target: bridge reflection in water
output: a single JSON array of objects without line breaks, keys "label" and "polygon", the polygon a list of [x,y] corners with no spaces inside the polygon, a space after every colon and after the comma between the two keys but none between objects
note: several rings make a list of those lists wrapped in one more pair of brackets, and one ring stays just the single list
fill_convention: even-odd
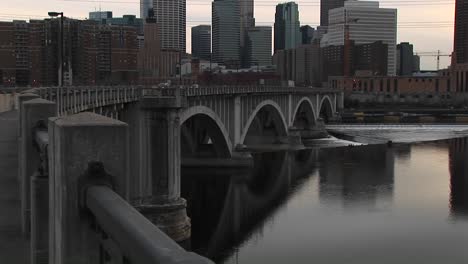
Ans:
[{"label": "bridge reflection in water", "polygon": [[[320,242],[321,237],[327,232],[334,232],[329,227],[345,220],[329,219],[333,224],[328,224],[326,218],[340,216],[349,220],[362,217],[369,218],[362,223],[351,223],[359,230],[368,223],[371,230],[377,228],[383,237],[388,239],[395,227],[394,241],[378,241],[364,253],[358,248],[364,244],[347,245],[357,251],[342,254],[358,254],[363,263],[371,263],[380,254],[389,254],[389,260],[396,261],[407,254],[417,255],[417,259],[431,261],[432,252],[424,255],[419,249],[397,252],[402,249],[398,245],[393,253],[379,243],[398,243],[404,234],[397,228],[415,228],[407,234],[413,240],[420,241],[421,230],[437,216],[458,220],[467,226],[468,198],[468,166],[467,161],[468,139],[456,139],[442,142],[411,145],[395,145],[391,147],[383,145],[283,152],[254,153],[254,167],[250,170],[207,170],[182,169],[182,196],[188,199],[188,213],[192,220],[192,249],[220,263],[233,261],[239,248],[251,243],[263,243],[261,252],[244,254],[249,256],[247,263],[263,260],[269,263],[283,263],[284,259],[277,259],[264,255],[265,250],[275,256],[273,244],[277,247],[292,239],[295,243],[283,251],[304,254],[292,263],[309,263],[314,260],[322,264],[324,253],[313,253],[324,249],[329,253],[334,250],[325,246],[334,243],[341,249],[349,234],[355,232],[345,226],[339,227],[335,234],[327,233],[330,237]],[[313,212],[290,212],[289,221],[298,216],[307,217],[296,221],[307,222],[299,227],[291,227],[291,232],[297,235],[297,229],[303,228],[304,237],[277,237],[267,233],[274,232],[275,218],[284,210],[308,210]],[[442,207],[438,207],[440,200],[427,201],[428,210],[427,223],[418,218],[426,213],[419,210],[407,212],[401,207],[414,206],[414,201],[409,199],[419,196],[423,199],[427,196],[446,197],[445,215]],[[440,241],[430,240],[418,246],[423,249],[443,245],[447,241],[468,242],[468,237],[463,238],[464,228],[459,226],[457,235],[453,236],[446,233],[440,237]],[[448,178],[437,174],[444,170],[448,172],[449,166],[450,192],[440,193],[432,189],[433,184],[448,185]],[[468,259],[468,255],[455,247],[439,248],[453,255],[454,259]],[[427,160],[416,162],[423,155],[431,155],[444,161],[441,168]],[[299,196],[309,204],[300,209],[290,203],[294,196]],[[433,226],[434,232],[425,235],[432,237],[445,228],[446,223]],[[422,223],[400,223],[409,214]],[[422,190],[424,185],[414,179],[427,180],[429,190]],[[413,193],[402,194],[405,184]],[[294,236],[286,229],[278,233]],[[332,256],[329,263],[340,263],[331,261],[341,257]],[[405,173],[416,173],[423,171],[420,175],[405,175]],[[401,241],[403,248],[413,246]],[[315,185],[316,191],[304,190]],[[283,242],[271,241],[272,237]],[[320,222],[324,230],[318,230]],[[365,242],[368,234],[362,234]],[[311,248],[304,252],[300,252],[306,248]],[[311,236],[315,242],[310,243]],[[260,256],[265,259],[254,259]]]}]

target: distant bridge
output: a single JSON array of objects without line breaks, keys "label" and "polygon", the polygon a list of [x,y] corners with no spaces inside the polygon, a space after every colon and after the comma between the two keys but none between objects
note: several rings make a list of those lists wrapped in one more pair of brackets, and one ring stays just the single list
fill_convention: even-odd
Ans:
[{"label": "distant bridge", "polygon": [[[186,202],[180,195],[180,171],[182,159],[190,161],[192,165],[204,159],[213,161],[209,165],[232,164],[236,160],[246,160],[245,149],[280,146],[284,148],[302,146],[301,139],[316,136],[322,122],[334,121],[337,111],[343,107],[343,96],[340,91],[331,89],[256,86],[235,87],[231,86],[190,88],[186,87],[156,88],[133,86],[127,87],[54,87],[36,88],[25,91],[17,98],[20,111],[19,139],[20,145],[20,173],[23,227],[26,233],[31,228],[33,247],[39,252],[46,251],[36,240],[44,237],[44,222],[42,210],[50,208],[49,226],[53,228],[46,235],[50,236],[49,257],[56,263],[81,255],[92,254],[79,245],[91,243],[81,234],[90,232],[82,223],[81,208],[88,208],[97,220],[99,228],[104,229],[109,242],[101,241],[107,255],[119,252],[115,258],[138,262],[131,253],[146,246],[135,244],[135,250],[129,250],[125,241],[135,238],[134,234],[122,233],[118,215],[127,214],[132,215],[131,224],[140,221],[137,214],[129,213],[124,201],[128,202],[174,240],[181,242],[190,238],[190,222],[185,213]],[[99,212],[108,207],[116,210],[116,221],[107,223]],[[114,190],[116,197],[123,197],[122,204],[115,208],[109,203]],[[38,202],[46,193],[50,203]],[[90,187],[96,185],[105,185],[112,190]],[[187,254],[188,263],[199,263]],[[38,185],[37,177],[48,182]],[[34,152],[32,141],[39,151],[40,155]],[[175,249],[178,255],[183,251]]]}]

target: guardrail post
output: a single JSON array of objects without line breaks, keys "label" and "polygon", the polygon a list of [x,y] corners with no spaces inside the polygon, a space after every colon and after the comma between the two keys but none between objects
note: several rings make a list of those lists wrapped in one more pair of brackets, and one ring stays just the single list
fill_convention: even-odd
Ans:
[{"label": "guardrail post", "polygon": [[[31,178],[37,168],[40,161],[36,151],[33,146],[33,129],[40,120],[46,120],[50,117],[56,115],[55,103],[42,99],[38,98],[27,101],[24,101],[24,97],[21,105],[20,116],[20,130],[19,155],[20,157],[19,162],[20,174],[19,176],[20,182],[21,218],[22,224],[22,230],[25,235],[29,234],[30,230],[30,212],[31,208],[30,203],[30,184]],[[30,99],[34,97],[26,97]]]},{"label": "guardrail post", "polygon": [[89,222],[80,210],[79,199],[78,179],[84,175],[90,163],[99,162],[103,164],[107,173],[113,176],[115,191],[125,199],[128,199],[128,137],[128,125],[122,122],[91,113],[87,112],[60,118],[49,118],[49,168],[50,174],[49,187],[50,191],[49,200],[49,240],[50,264],[78,264],[97,263],[99,245],[94,233],[90,230]]}]

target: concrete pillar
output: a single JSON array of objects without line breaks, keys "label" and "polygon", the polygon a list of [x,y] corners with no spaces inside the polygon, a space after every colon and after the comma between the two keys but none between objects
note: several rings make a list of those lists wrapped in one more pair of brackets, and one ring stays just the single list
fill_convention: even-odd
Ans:
[{"label": "concrete pillar", "polygon": [[20,139],[20,158],[19,162],[20,174],[20,187],[22,230],[24,234],[29,234],[30,230],[30,212],[31,208],[30,203],[30,186],[31,178],[39,166],[40,162],[39,154],[33,144],[33,130],[37,125],[39,121],[43,121],[46,124],[49,117],[56,116],[56,107],[55,103],[44,99],[36,98],[22,103],[20,113],[20,128],[21,132]]},{"label": "concrete pillar", "polygon": [[147,166],[148,172],[151,177],[152,189],[151,197],[145,201],[138,208],[142,214],[174,240],[180,243],[188,242],[191,233],[190,226],[190,220],[186,214],[186,201],[180,197],[180,169],[181,165],[180,142],[180,125],[179,112],[182,107],[182,102],[176,98],[174,102],[167,99],[147,98],[143,98],[141,104],[141,108],[144,119],[144,128],[148,142],[142,145],[143,149],[141,151],[147,155]]},{"label": "concrete pillar", "polygon": [[49,215],[49,192],[48,194],[49,186],[48,176],[46,175],[35,174],[31,179],[31,239],[30,243],[31,249],[31,264],[48,264],[48,258],[49,222],[48,223]]},{"label": "concrete pillar", "polygon": [[236,149],[238,145],[242,144],[242,142],[240,142],[241,138],[242,128],[242,117],[241,115],[242,111],[241,107],[242,107],[241,101],[241,97],[237,95],[234,99],[234,123],[232,127],[233,130],[234,128],[234,136],[233,145],[234,143],[233,149]]},{"label": "concrete pillar", "polygon": [[79,206],[80,196],[79,181],[85,174],[91,162],[101,162],[107,174],[111,175],[115,184],[115,191],[127,200],[129,175],[128,156],[128,125],[122,122],[91,113],[86,112],[59,118],[50,118],[49,123],[49,194],[49,246],[50,264],[74,264],[97,263],[99,246],[96,240],[97,234],[92,230],[89,222]]}]

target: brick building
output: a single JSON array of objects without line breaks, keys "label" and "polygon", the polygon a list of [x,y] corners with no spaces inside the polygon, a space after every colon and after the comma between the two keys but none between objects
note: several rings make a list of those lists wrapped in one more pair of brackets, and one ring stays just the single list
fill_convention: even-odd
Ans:
[{"label": "brick building", "polygon": [[[64,19],[64,61],[63,65],[64,79],[64,85],[81,84],[112,83],[129,83],[137,80],[137,29],[134,27],[118,25],[101,25],[95,21],[84,21],[69,19]],[[0,86],[54,86],[59,84],[60,32],[60,19],[46,19],[40,20],[4,22],[0,22]]]}]

